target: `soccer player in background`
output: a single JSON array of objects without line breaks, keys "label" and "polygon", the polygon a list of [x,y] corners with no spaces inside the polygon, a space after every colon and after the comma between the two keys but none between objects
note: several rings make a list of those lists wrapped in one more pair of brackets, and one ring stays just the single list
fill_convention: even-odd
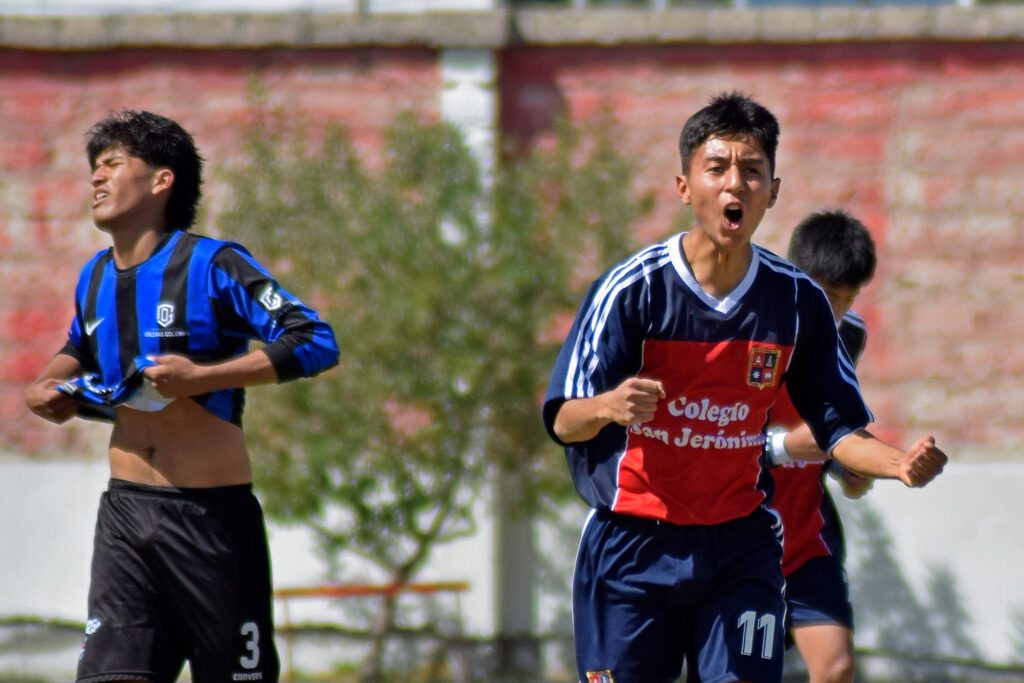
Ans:
[{"label": "soccer player in background", "polygon": [[905,453],[864,431],[872,417],[862,399],[851,364],[841,348],[828,301],[820,288],[790,263],[751,243],[752,235],[778,195],[780,180],[774,176],[779,123],[767,109],[740,93],[722,93],[687,120],[679,140],[682,174],[676,177],[679,199],[694,210],[694,228],[647,248],[609,270],[590,287],[556,362],[541,413],[551,437],[563,445],[576,489],[593,508],[583,529],[573,581],[574,636],[579,680],[589,683],[656,683],[676,680],[686,659],[691,679],[771,683],[781,679],[784,615],[781,526],[770,507],[772,481],[766,467],[764,427],[785,379],[794,403],[823,450],[862,474],[902,479],[909,486],[923,486],[941,471],[947,457],[925,437]]},{"label": "soccer player in background", "polygon": [[[94,544],[85,639],[76,680],[174,681],[187,660],[196,683],[278,680],[279,664],[273,638],[270,562],[263,512],[252,491],[252,472],[241,423],[245,387],[312,376],[338,363],[338,351],[332,330],[317,314],[285,290],[240,245],[190,234],[200,196],[202,160],[191,136],[174,121],[151,113],[128,110],[112,114],[89,129],[86,148],[91,171],[93,222],[111,237],[112,246],[85,263],[75,293],[75,313],[66,343],[24,393],[26,404],[36,414],[59,424],[77,415],[110,415],[113,423],[108,452],[112,479],[100,502]],[[265,345],[249,351],[253,338]]]},{"label": "soccer player in background", "polygon": [[[781,465],[771,470],[776,485],[773,507],[782,517],[784,532],[782,571],[786,581],[787,629],[806,663],[810,683],[850,683],[854,680],[853,615],[844,565],[845,547],[839,515],[824,482],[826,471],[839,479],[846,496],[862,497],[873,481],[853,473],[825,457],[793,405],[784,389],[771,413],[767,446],[771,460]],[[839,209],[812,213],[799,222],[791,237],[786,257],[825,290],[840,337],[853,363],[857,364],[866,342],[865,320],[850,309],[862,288],[872,279],[876,265],[875,245],[867,228],[855,217]]]}]

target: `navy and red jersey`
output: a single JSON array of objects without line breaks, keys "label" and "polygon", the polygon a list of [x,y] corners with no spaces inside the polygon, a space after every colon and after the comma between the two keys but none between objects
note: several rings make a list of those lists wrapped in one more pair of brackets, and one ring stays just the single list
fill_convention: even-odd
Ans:
[{"label": "navy and red jersey", "polygon": [[840,346],[828,301],[820,288],[789,262],[755,245],[747,273],[737,287],[721,301],[709,295],[698,285],[681,250],[680,234],[649,247],[608,271],[590,287],[557,360],[543,407],[543,420],[553,439],[555,417],[565,400],[597,396],[635,375],[662,381],[667,395],[650,422],[629,428],[612,423],[587,442],[563,444],[576,491],[591,505],[631,515],[682,524],[715,524],[745,516],[771,497],[772,481],[763,461],[764,428],[785,380],[795,403],[825,451],[872,420],[863,401],[851,362]]},{"label": "navy and red jersey", "polygon": [[[842,529],[838,513],[825,485],[824,477],[832,462],[802,462],[794,461],[771,469],[775,484],[775,495],[772,506],[783,519],[784,541],[782,571],[786,577],[815,557],[834,555],[842,558],[845,553]],[[845,349],[854,363],[858,362],[866,343],[866,327],[860,315],[850,310],[840,321],[838,331]],[[792,429],[803,423],[784,386],[783,391],[770,417],[769,427]]]},{"label": "navy and red jersey", "polygon": [[[87,372],[97,372],[104,387],[117,387],[147,355],[182,354],[197,362],[220,362],[246,353],[251,339],[261,340],[280,381],[311,376],[338,363],[338,350],[332,329],[317,314],[285,290],[239,245],[180,231],[169,232],[148,260],[124,271],[115,267],[112,249],[101,251],[84,266],[76,288],[74,317],[63,353],[76,358]],[[240,425],[245,393],[238,387],[191,397],[214,415]]]}]

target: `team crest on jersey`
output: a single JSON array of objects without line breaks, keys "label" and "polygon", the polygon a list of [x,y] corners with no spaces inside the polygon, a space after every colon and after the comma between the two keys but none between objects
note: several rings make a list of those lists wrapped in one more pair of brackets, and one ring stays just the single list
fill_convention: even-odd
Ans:
[{"label": "team crest on jersey", "polygon": [[599,671],[587,672],[587,683],[614,683],[610,670]]},{"label": "team crest on jersey", "polygon": [[748,385],[764,388],[774,387],[778,384],[781,350],[752,347],[749,357],[747,381]]},{"label": "team crest on jersey", "polygon": [[158,304],[156,311],[156,318],[157,322],[161,327],[166,328],[174,323],[175,313],[174,304],[169,302],[162,302]]}]

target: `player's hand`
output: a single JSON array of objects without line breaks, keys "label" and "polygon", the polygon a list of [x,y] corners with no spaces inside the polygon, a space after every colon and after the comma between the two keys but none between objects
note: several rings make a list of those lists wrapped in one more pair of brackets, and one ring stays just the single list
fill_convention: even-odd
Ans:
[{"label": "player's hand", "polygon": [[146,378],[163,397],[174,399],[205,393],[202,384],[202,367],[184,355],[169,355],[151,356],[147,358],[157,364],[146,368],[142,371]]},{"label": "player's hand", "polygon": [[653,419],[657,406],[658,401],[664,399],[666,395],[662,383],[656,380],[640,378],[629,378],[613,390],[602,395],[605,415],[609,420],[623,426],[630,426],[647,422]]},{"label": "player's hand", "polygon": [[907,486],[916,487],[924,486],[941,473],[948,460],[947,456],[935,446],[934,440],[930,435],[920,438],[906,453],[904,462],[901,468],[900,478]]},{"label": "player's hand", "polygon": [[862,497],[873,487],[874,479],[869,477],[863,477],[852,472],[843,467],[839,475],[839,483],[846,497],[853,499],[858,499]]},{"label": "player's hand", "polygon": [[63,381],[56,379],[49,379],[36,382],[25,389],[23,396],[26,405],[31,412],[49,421],[60,424],[65,422],[77,414],[78,404],[74,398],[56,389]]}]

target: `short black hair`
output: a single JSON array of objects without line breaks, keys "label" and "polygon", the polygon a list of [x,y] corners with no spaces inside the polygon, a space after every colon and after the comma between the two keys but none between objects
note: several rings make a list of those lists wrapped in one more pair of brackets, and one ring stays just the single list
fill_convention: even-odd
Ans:
[{"label": "short black hair", "polygon": [[113,147],[119,147],[153,167],[169,167],[175,175],[165,213],[168,230],[187,230],[194,223],[201,194],[203,160],[197,150],[192,136],[173,120],[147,111],[127,110],[112,112],[88,131],[86,149],[91,169],[95,169],[97,159],[101,153]]},{"label": "short black hair", "polygon": [[733,91],[722,93],[712,98],[706,106],[691,116],[682,129],[679,140],[679,149],[683,175],[687,174],[694,151],[714,136],[727,136],[741,134],[750,134],[760,143],[770,163],[770,172],[774,178],[776,153],[780,131],[777,119],[769,110],[741,92]]},{"label": "short black hair", "polygon": [[830,209],[811,213],[802,220],[793,231],[788,248],[788,259],[818,283],[835,286],[848,286],[858,288],[870,281],[874,274],[876,266],[875,244],[868,229],[862,222],[846,211],[838,209]]}]

